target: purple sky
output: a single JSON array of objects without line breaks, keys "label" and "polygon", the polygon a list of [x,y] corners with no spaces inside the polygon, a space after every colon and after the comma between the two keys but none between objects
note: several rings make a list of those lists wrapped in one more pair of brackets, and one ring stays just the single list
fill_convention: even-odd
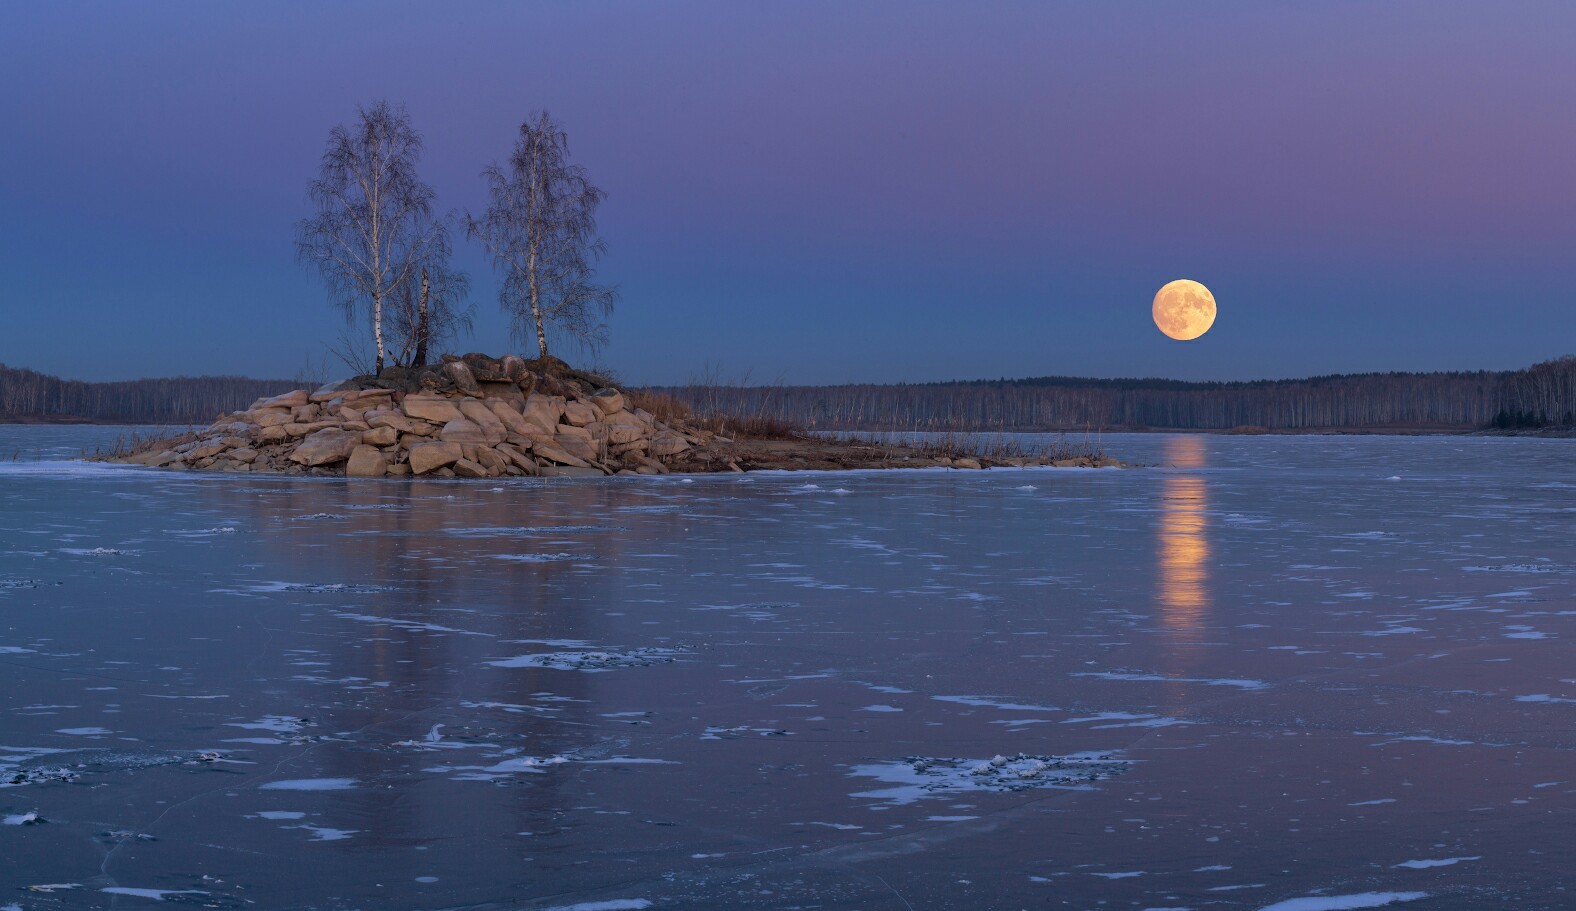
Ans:
[{"label": "purple sky", "polygon": [[[1576,3],[1252,3],[184,4],[5,4],[0,10],[0,362],[89,379],[197,372],[292,376],[347,327],[311,275],[295,263],[291,241],[328,129],[378,97],[406,103],[428,143],[424,171],[446,208],[482,208],[481,167],[506,155],[523,114],[544,106],[567,126],[575,156],[610,194],[601,216],[610,251],[603,273],[624,290],[603,360],[630,382],[681,382],[712,366],[756,382],[888,381],[1055,374],[1231,379],[1365,370],[1510,368],[1576,350]],[[1168,342],[1149,321],[1154,290],[1180,276],[1205,282],[1221,304],[1215,328],[1197,343]],[[481,319],[459,349],[501,352],[510,346],[486,261],[462,247]]]}]

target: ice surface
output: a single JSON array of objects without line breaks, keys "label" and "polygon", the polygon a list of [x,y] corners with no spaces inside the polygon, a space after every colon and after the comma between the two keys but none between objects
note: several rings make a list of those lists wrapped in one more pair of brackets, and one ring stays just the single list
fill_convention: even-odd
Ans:
[{"label": "ice surface", "polygon": [[[479,485],[418,479],[371,485],[324,479],[163,473],[74,463],[0,470],[0,820],[0,878],[21,907],[173,906],[420,909],[437,907],[688,908],[1118,907],[1308,911],[1368,907],[1544,907],[1564,884],[1576,696],[1568,646],[1576,632],[1576,496],[1569,440],[1195,436],[1105,437],[1108,450],[1156,469],[755,475]],[[116,430],[0,427],[0,448],[60,453]]]}]

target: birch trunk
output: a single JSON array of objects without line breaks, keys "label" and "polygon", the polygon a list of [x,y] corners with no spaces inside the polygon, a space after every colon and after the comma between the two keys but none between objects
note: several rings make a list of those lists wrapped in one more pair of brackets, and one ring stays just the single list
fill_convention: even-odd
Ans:
[{"label": "birch trunk", "polygon": [[430,333],[429,312],[429,297],[430,289],[429,276],[425,266],[421,272],[422,281],[419,304],[417,330],[417,343],[414,359],[414,367],[420,367],[425,366],[427,358]]}]

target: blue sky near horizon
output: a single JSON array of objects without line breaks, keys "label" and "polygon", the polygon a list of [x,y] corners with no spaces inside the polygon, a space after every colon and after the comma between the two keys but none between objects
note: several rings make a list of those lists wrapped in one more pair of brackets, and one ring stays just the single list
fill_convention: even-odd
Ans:
[{"label": "blue sky near horizon", "polygon": [[[1565,3],[1245,3],[549,3],[5,4],[0,15],[0,362],[88,380],[212,372],[286,377],[319,360],[347,326],[293,255],[292,238],[328,129],[378,97],[406,103],[427,144],[423,169],[445,208],[483,208],[481,167],[506,156],[522,116],[545,107],[567,126],[574,155],[609,194],[600,219],[610,250],[602,273],[624,293],[602,360],[630,382],[679,383],[713,368],[758,382],[904,381],[1053,374],[1238,379],[1374,370],[1503,369],[1576,351],[1576,54],[1576,5]],[[1217,326],[1197,343],[1169,342],[1149,322],[1153,291],[1179,276],[1204,281],[1221,303]],[[460,264],[472,273],[478,332],[455,347],[497,353],[513,347],[495,301],[497,280],[476,248],[461,244]]]}]

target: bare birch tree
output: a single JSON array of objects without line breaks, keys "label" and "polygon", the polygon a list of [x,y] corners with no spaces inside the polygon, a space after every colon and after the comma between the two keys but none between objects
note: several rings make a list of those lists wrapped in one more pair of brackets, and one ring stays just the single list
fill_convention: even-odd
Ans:
[{"label": "bare birch tree", "polygon": [[549,332],[596,350],[605,340],[605,318],[611,314],[617,298],[617,289],[594,282],[594,269],[606,247],[597,233],[595,213],[606,194],[590,183],[582,167],[570,163],[566,133],[545,111],[532,114],[523,122],[507,170],[495,164],[483,171],[491,201],[482,218],[468,217],[469,235],[483,243],[503,277],[499,302],[510,316],[517,339],[530,338],[533,330],[539,356],[549,355]]},{"label": "bare birch tree", "polygon": [[361,315],[369,316],[376,355],[375,370],[381,373],[386,363],[385,306],[418,276],[420,265],[431,257],[430,246],[445,239],[441,221],[430,217],[435,192],[415,174],[423,144],[404,108],[382,101],[358,110],[359,120],[351,127],[337,126],[331,131],[317,178],[308,185],[309,196],[318,211],[298,225],[297,250],[300,261],[316,267],[330,294],[352,323]]},{"label": "bare birch tree", "polygon": [[394,296],[388,312],[389,335],[395,340],[390,349],[395,363],[412,367],[424,366],[436,347],[464,332],[469,333],[473,326],[474,307],[463,304],[469,292],[469,278],[450,264],[449,218],[445,218],[428,233],[424,231],[422,236],[431,236],[420,260],[414,264],[411,276]]}]

